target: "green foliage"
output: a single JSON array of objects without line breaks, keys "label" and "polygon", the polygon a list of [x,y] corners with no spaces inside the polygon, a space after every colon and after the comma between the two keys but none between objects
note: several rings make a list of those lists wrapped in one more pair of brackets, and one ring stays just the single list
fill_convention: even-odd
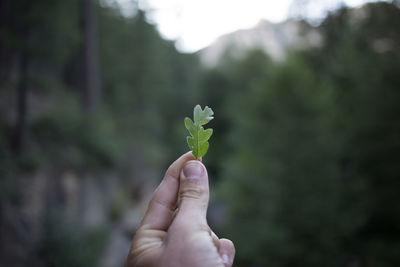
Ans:
[{"label": "green foliage", "polygon": [[196,105],[194,109],[194,123],[190,118],[186,117],[184,120],[185,126],[191,135],[187,137],[187,142],[194,156],[198,159],[205,155],[209,147],[209,143],[208,141],[214,131],[211,128],[204,130],[203,125],[207,124],[213,117],[214,112],[207,105],[202,111],[200,105]]},{"label": "green foliage", "polygon": [[59,267],[76,266],[74,267],[98,266],[100,258],[103,254],[109,239],[107,230],[103,228],[89,229],[84,229],[80,223],[76,222],[72,222],[66,218],[61,219],[60,217],[56,219],[50,219],[46,222],[45,233],[45,238],[41,241],[40,251],[45,261],[50,266]]},{"label": "green foliage", "polygon": [[111,204],[109,215],[112,221],[120,220],[124,213],[124,212],[128,206],[129,202],[129,195],[126,189],[120,189],[122,190],[118,191]]},{"label": "green foliage", "polygon": [[223,104],[226,110],[233,106],[242,111],[230,117],[230,132],[221,140],[228,140],[229,151],[224,159],[218,188],[219,198],[225,200],[229,209],[229,214],[224,235],[229,236],[233,239],[237,248],[237,266],[341,266],[354,264],[362,266],[396,266],[400,263],[395,251],[400,249],[400,214],[392,204],[400,201],[398,190],[399,185],[400,139],[400,107],[396,101],[400,96],[399,85],[400,79],[396,72],[400,68],[399,49],[399,35],[395,35],[400,10],[389,2],[365,6],[365,17],[353,17],[353,13],[345,9],[330,15],[319,28],[325,40],[319,49],[289,54],[284,62],[272,62],[264,56],[255,56],[258,52],[252,52],[228,71],[227,76],[232,82],[225,94],[230,96]]},{"label": "green foliage", "polygon": [[[149,24],[143,11],[139,11],[135,17],[129,18],[124,17],[109,8],[101,8],[100,13],[100,55],[101,59],[104,89],[104,104],[112,112],[118,134],[118,139],[123,141],[128,153],[133,149],[140,152],[140,157],[156,168],[162,167],[175,158],[177,154],[183,153],[180,136],[184,133],[181,124],[186,111],[191,108],[195,95],[199,93],[194,90],[200,67],[196,55],[177,53],[173,43],[162,39],[153,25]],[[131,167],[131,162],[126,163]]]},{"label": "green foliage", "polygon": [[36,150],[43,160],[56,159],[63,167],[88,168],[94,169],[115,166],[121,154],[121,142],[115,138],[117,134],[114,121],[110,114],[105,111],[91,114],[82,114],[82,110],[76,101],[68,95],[61,95],[55,106],[37,118],[31,125],[32,138],[38,143]]}]

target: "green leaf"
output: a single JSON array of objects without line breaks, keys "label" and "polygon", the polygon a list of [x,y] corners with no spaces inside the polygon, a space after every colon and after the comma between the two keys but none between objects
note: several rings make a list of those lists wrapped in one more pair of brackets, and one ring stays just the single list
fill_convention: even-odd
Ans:
[{"label": "green leaf", "polygon": [[185,127],[189,132],[191,136],[187,136],[187,142],[189,147],[192,151],[193,155],[198,159],[206,154],[209,147],[208,141],[211,136],[213,132],[212,128],[204,130],[202,126],[206,124],[213,119],[213,113],[212,109],[207,106],[202,110],[200,105],[196,105],[194,109],[194,123],[190,118],[186,117],[184,120]]},{"label": "green leaf", "polygon": [[204,110],[202,110],[200,105],[196,105],[194,109],[194,118],[195,124],[199,125],[199,126],[203,125],[207,123],[214,118],[212,116],[214,113],[211,108],[210,109],[207,105]]}]

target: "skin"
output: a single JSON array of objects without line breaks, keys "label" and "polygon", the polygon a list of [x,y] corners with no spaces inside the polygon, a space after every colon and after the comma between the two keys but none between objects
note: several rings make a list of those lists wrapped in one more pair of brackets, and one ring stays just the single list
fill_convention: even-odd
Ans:
[{"label": "skin", "polygon": [[135,236],[126,262],[126,267],[189,267],[228,267],[232,266],[235,253],[234,243],[227,239],[220,239],[215,235],[207,224],[206,215],[209,198],[209,190],[207,170],[201,162],[195,159],[190,151],[175,161],[168,169],[163,179],[154,194],[147,211]]}]

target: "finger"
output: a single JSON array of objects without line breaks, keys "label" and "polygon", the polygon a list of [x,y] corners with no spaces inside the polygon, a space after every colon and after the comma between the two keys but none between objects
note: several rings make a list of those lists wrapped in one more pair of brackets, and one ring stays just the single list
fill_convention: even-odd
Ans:
[{"label": "finger", "polygon": [[211,236],[213,243],[219,252],[220,246],[220,240],[216,234],[212,231],[210,229],[211,235]]},{"label": "finger", "polygon": [[231,267],[233,263],[235,255],[235,248],[233,242],[230,240],[222,238],[221,240],[220,238],[220,244],[219,253],[223,262],[225,266],[226,267]]},{"label": "finger", "polygon": [[185,220],[183,221],[188,221],[206,224],[206,214],[208,205],[209,195],[209,191],[208,178],[207,171],[205,167],[200,161],[196,160],[192,160],[185,163],[182,170],[180,175],[179,200],[179,211],[176,217]]},{"label": "finger", "polygon": [[195,159],[191,152],[188,152],[175,161],[168,169],[163,179],[160,184],[156,190],[147,210],[145,215],[142,221],[142,225],[148,224],[151,229],[162,230],[166,231],[168,228],[172,220],[176,206],[179,189],[179,179],[180,173],[184,165],[187,161]]}]

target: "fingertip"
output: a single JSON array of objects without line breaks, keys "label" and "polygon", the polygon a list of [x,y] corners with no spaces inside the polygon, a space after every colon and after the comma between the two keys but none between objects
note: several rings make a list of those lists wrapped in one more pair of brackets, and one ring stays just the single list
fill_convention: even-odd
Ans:
[{"label": "fingertip", "polygon": [[188,151],[171,164],[167,170],[166,175],[169,175],[178,178],[181,170],[183,166],[187,161],[191,161],[196,159],[192,153],[191,151]]},{"label": "fingertip", "polygon": [[220,244],[219,253],[223,262],[225,266],[226,267],[231,267],[233,263],[235,255],[235,248],[233,243],[231,240],[223,238],[220,239]]},{"label": "fingertip", "polygon": [[196,160],[188,160],[184,165],[181,172],[181,177],[183,180],[188,179],[192,180],[196,180],[200,179],[206,175],[206,169],[205,167],[200,161]]}]

